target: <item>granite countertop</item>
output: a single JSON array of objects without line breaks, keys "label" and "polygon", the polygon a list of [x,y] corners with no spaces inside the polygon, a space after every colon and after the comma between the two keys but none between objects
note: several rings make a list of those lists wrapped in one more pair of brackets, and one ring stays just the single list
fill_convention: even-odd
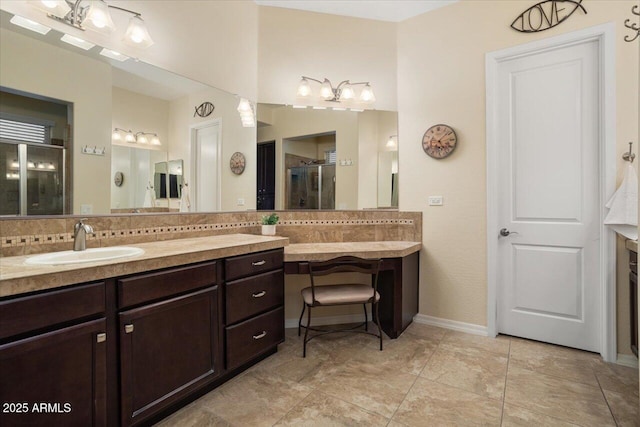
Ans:
[{"label": "granite countertop", "polygon": [[33,255],[0,258],[0,298],[29,292],[55,288],[62,286],[99,280],[164,268],[279,248],[285,247],[288,243],[288,238],[283,237],[242,234],[229,234],[214,236],[125,245],[144,249],[144,254],[138,256],[97,262],[51,266],[41,265],[26,265],[25,260]]},{"label": "granite countertop", "polygon": [[625,245],[627,249],[637,253],[638,251],[638,242],[637,240],[633,240],[627,239]]},{"label": "granite countertop", "polygon": [[285,249],[285,262],[312,261],[322,261],[341,256],[349,255],[364,258],[392,258],[403,257],[421,250],[422,242],[404,241],[375,241],[373,242],[342,242],[320,243],[308,243],[290,244]]}]

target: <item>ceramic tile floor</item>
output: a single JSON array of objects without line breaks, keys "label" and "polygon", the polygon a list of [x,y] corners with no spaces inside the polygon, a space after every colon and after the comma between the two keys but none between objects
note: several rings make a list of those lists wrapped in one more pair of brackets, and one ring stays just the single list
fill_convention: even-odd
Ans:
[{"label": "ceramic tile floor", "polygon": [[307,358],[302,358],[302,342],[295,329],[287,330],[286,340],[275,354],[161,422],[161,426],[365,426],[465,426],[469,425],[520,426],[640,426],[638,387],[638,370],[605,363],[595,354],[510,337],[486,338],[413,323],[398,340],[385,339],[383,352],[378,351],[376,338],[358,334],[334,334],[315,339],[308,344]]}]

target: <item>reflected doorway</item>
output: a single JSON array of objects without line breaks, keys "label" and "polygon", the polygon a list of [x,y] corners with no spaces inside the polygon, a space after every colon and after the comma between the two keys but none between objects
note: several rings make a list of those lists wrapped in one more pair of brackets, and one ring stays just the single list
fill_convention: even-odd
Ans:
[{"label": "reflected doorway", "polygon": [[192,156],[192,175],[191,179],[192,183],[191,187],[194,188],[194,197],[192,211],[205,212],[220,211],[221,201],[221,124],[219,119],[191,126]]},{"label": "reflected doorway", "polygon": [[275,206],[275,141],[269,141],[271,142],[259,143],[257,147],[257,210],[274,210]]}]

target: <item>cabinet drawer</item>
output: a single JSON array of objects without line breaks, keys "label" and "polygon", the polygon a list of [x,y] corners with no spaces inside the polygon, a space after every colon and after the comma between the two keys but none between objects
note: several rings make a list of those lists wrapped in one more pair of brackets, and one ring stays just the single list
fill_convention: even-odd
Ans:
[{"label": "cabinet drawer", "polygon": [[21,297],[0,302],[0,339],[64,323],[78,319],[85,318],[105,312],[105,282],[90,284],[53,291],[40,294]]},{"label": "cabinet drawer", "polygon": [[118,280],[118,308],[128,307],[187,292],[193,290],[217,284],[219,280],[217,276],[218,272],[217,261],[197,265],[175,268],[131,277]]},{"label": "cabinet drawer", "polygon": [[280,307],[271,311],[231,327],[226,327],[226,359],[227,369],[232,369],[239,366],[276,345],[284,341],[284,308]]},{"label": "cabinet drawer", "polygon": [[231,258],[225,260],[225,275],[226,281],[229,281],[276,269],[282,268],[284,259],[284,254],[282,249],[250,254]]},{"label": "cabinet drawer", "polygon": [[226,283],[226,324],[229,325],[250,317],[256,314],[284,304],[284,277],[283,270],[280,269],[275,271],[269,272]]}]

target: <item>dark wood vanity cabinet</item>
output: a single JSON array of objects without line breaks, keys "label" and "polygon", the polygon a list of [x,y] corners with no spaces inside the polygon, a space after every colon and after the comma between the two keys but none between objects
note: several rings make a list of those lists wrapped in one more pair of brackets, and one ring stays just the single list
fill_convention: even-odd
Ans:
[{"label": "dark wood vanity cabinet", "polygon": [[279,249],[225,259],[226,323],[226,368],[232,370],[261,355],[275,350],[278,344],[284,341],[284,272],[283,268],[284,256],[283,250]]},{"label": "dark wood vanity cabinet", "polygon": [[[218,282],[217,262],[172,269],[118,280],[118,299],[125,309],[118,313],[120,347],[121,395],[121,421],[123,425],[132,425],[140,423],[209,383],[222,374],[222,347],[220,340],[222,323]],[[133,308],[125,306],[136,304]]]},{"label": "dark wood vanity cabinet", "polygon": [[105,308],[105,283],[98,283],[71,287],[50,292],[0,300],[0,412],[0,426],[107,426],[106,384],[107,380],[107,338],[106,329]]}]

